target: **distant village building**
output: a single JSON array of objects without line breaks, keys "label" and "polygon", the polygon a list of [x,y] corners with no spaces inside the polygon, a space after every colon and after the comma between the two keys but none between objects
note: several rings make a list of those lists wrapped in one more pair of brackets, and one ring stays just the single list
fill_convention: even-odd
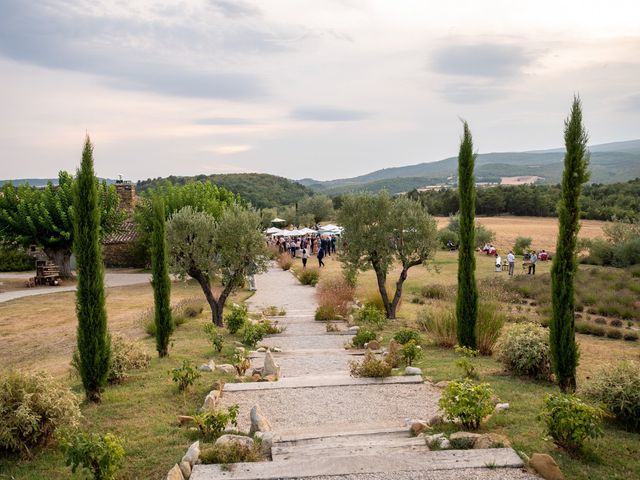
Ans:
[{"label": "distant village building", "polygon": [[133,220],[133,214],[137,199],[135,185],[130,181],[123,180],[121,178],[115,181],[115,187],[120,200],[119,206],[127,212],[127,218],[123,223],[120,229],[103,239],[103,256],[106,267],[114,268],[135,267],[144,267],[144,260],[135,250],[135,242],[138,236],[135,223]]}]

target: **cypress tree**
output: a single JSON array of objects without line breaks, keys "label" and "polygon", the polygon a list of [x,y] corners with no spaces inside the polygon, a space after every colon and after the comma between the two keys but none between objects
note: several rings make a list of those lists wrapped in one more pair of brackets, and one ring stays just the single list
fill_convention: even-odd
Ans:
[{"label": "cypress tree", "polygon": [[100,239],[100,213],[97,182],[93,166],[93,147],[87,135],[84,147],[81,166],[77,173],[73,191],[74,249],[77,265],[76,311],[78,320],[77,337],[80,374],[87,399],[97,403],[101,401],[101,392],[106,382],[110,366],[110,338],[107,328],[107,317],[105,305],[104,280],[104,270]]},{"label": "cypress tree", "polygon": [[458,187],[460,208],[459,223],[458,283],[458,290],[456,306],[457,328],[457,336],[459,345],[476,349],[476,335],[475,330],[478,307],[478,295],[475,274],[475,189],[474,169],[475,157],[473,151],[472,135],[465,120],[463,137],[460,146],[458,160]]},{"label": "cypress tree", "polygon": [[582,111],[579,97],[574,97],[569,117],[565,121],[564,134],[566,153],[565,152],[561,199],[558,207],[559,229],[556,250],[553,260],[551,272],[552,302],[552,316],[549,327],[551,356],[553,368],[561,390],[565,392],[574,392],[576,388],[576,368],[578,363],[579,353],[575,338],[575,325],[574,321],[575,303],[574,281],[577,268],[576,248],[580,213],[579,199],[583,185],[589,178],[589,158],[587,150],[588,135],[582,124]]},{"label": "cypress tree", "polygon": [[152,282],[154,293],[155,314],[154,318],[156,329],[156,348],[160,357],[167,356],[169,340],[174,328],[171,316],[170,297],[171,284],[168,271],[167,246],[165,231],[165,210],[164,201],[160,196],[153,199],[153,228],[151,236],[151,248]]}]

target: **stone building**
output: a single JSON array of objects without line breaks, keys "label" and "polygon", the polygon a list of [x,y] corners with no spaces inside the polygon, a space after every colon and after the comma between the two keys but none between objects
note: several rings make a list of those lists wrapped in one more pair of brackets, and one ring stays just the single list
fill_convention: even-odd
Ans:
[{"label": "stone building", "polygon": [[115,187],[120,200],[119,206],[127,212],[127,218],[118,231],[110,235],[103,240],[103,256],[106,267],[115,268],[138,267],[144,267],[145,260],[143,255],[136,251],[135,242],[138,236],[135,223],[133,220],[133,213],[137,200],[135,186],[132,182],[120,179],[115,181]]}]

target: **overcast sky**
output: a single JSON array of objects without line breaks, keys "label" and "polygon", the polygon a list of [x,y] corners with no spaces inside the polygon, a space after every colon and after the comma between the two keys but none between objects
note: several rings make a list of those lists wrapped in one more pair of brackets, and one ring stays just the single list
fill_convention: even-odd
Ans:
[{"label": "overcast sky", "polygon": [[381,168],[432,161],[457,154],[462,117],[469,122],[478,152],[543,149],[561,146],[563,121],[575,92],[581,95],[592,144],[640,138],[640,3],[636,1],[515,1],[287,0],[185,0],[181,1],[123,0],[0,0],[0,178],[51,177],[61,169],[74,171],[80,161],[84,134],[89,133],[95,146],[96,171],[100,176],[136,179],[159,176],[239,172],[266,172],[293,178],[329,179],[363,174]]}]

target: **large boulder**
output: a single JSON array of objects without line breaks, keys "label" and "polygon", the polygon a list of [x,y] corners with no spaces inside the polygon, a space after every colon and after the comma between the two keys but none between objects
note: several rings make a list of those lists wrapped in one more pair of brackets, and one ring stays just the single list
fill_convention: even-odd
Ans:
[{"label": "large boulder", "polygon": [[249,433],[251,435],[257,432],[267,432],[272,430],[272,426],[270,422],[264,415],[262,411],[258,405],[254,405],[250,411],[250,415],[251,425]]},{"label": "large boulder", "polygon": [[509,409],[509,403],[497,403],[495,406],[495,412],[498,413],[505,411]]},{"label": "large boulder", "polygon": [[195,441],[189,448],[183,457],[181,461],[184,462],[188,462],[192,466],[198,462],[200,454],[200,450],[199,441]]},{"label": "large boulder", "polygon": [[421,421],[415,421],[411,424],[410,429],[411,433],[415,436],[417,436],[426,431],[429,427],[426,422],[419,420]]},{"label": "large boulder", "polygon": [[265,432],[258,431],[253,436],[261,441],[261,450],[263,454],[264,454],[266,458],[271,459],[272,457],[272,449],[273,443],[276,438],[275,434],[269,431]]},{"label": "large boulder", "polygon": [[534,453],[529,462],[530,466],[534,468],[545,480],[564,480],[565,478],[560,469],[552,457],[546,454]]},{"label": "large boulder", "polygon": [[422,371],[421,369],[417,367],[407,366],[404,371],[404,375],[409,376],[422,375]]},{"label": "large boulder", "polygon": [[203,372],[212,372],[215,370],[216,366],[215,362],[211,359],[209,362],[205,364],[201,364],[198,369]]},{"label": "large boulder", "polygon": [[166,480],[185,480],[181,470],[177,464],[175,464],[173,468],[169,471],[167,475]]},{"label": "large boulder", "polygon": [[488,434],[483,434],[475,440],[473,448],[476,449],[483,449],[505,447],[511,447],[511,443],[509,439],[505,436],[500,434],[494,433],[486,433]]},{"label": "large boulder", "polygon": [[189,479],[191,474],[192,468],[191,464],[188,462],[182,461],[179,465],[179,467],[185,480]]},{"label": "large boulder", "polygon": [[381,347],[380,343],[376,340],[372,340],[365,344],[365,348],[369,350],[376,351],[381,349]]},{"label": "large boulder", "polygon": [[460,431],[454,433],[449,436],[449,440],[453,448],[458,448],[462,449],[469,448],[473,448],[477,439],[482,435],[475,433]]},{"label": "large boulder", "polygon": [[279,378],[280,374],[280,367],[275,361],[271,352],[270,351],[265,353],[264,364],[262,371],[262,376],[274,375]]},{"label": "large boulder", "polygon": [[247,436],[230,434],[225,434],[218,438],[215,442],[214,446],[225,445],[230,445],[243,446],[249,448],[253,448],[254,442],[252,438]]},{"label": "large boulder", "polygon": [[237,374],[234,366],[230,364],[220,364],[215,367],[215,370],[219,372],[227,374],[233,375]]}]

